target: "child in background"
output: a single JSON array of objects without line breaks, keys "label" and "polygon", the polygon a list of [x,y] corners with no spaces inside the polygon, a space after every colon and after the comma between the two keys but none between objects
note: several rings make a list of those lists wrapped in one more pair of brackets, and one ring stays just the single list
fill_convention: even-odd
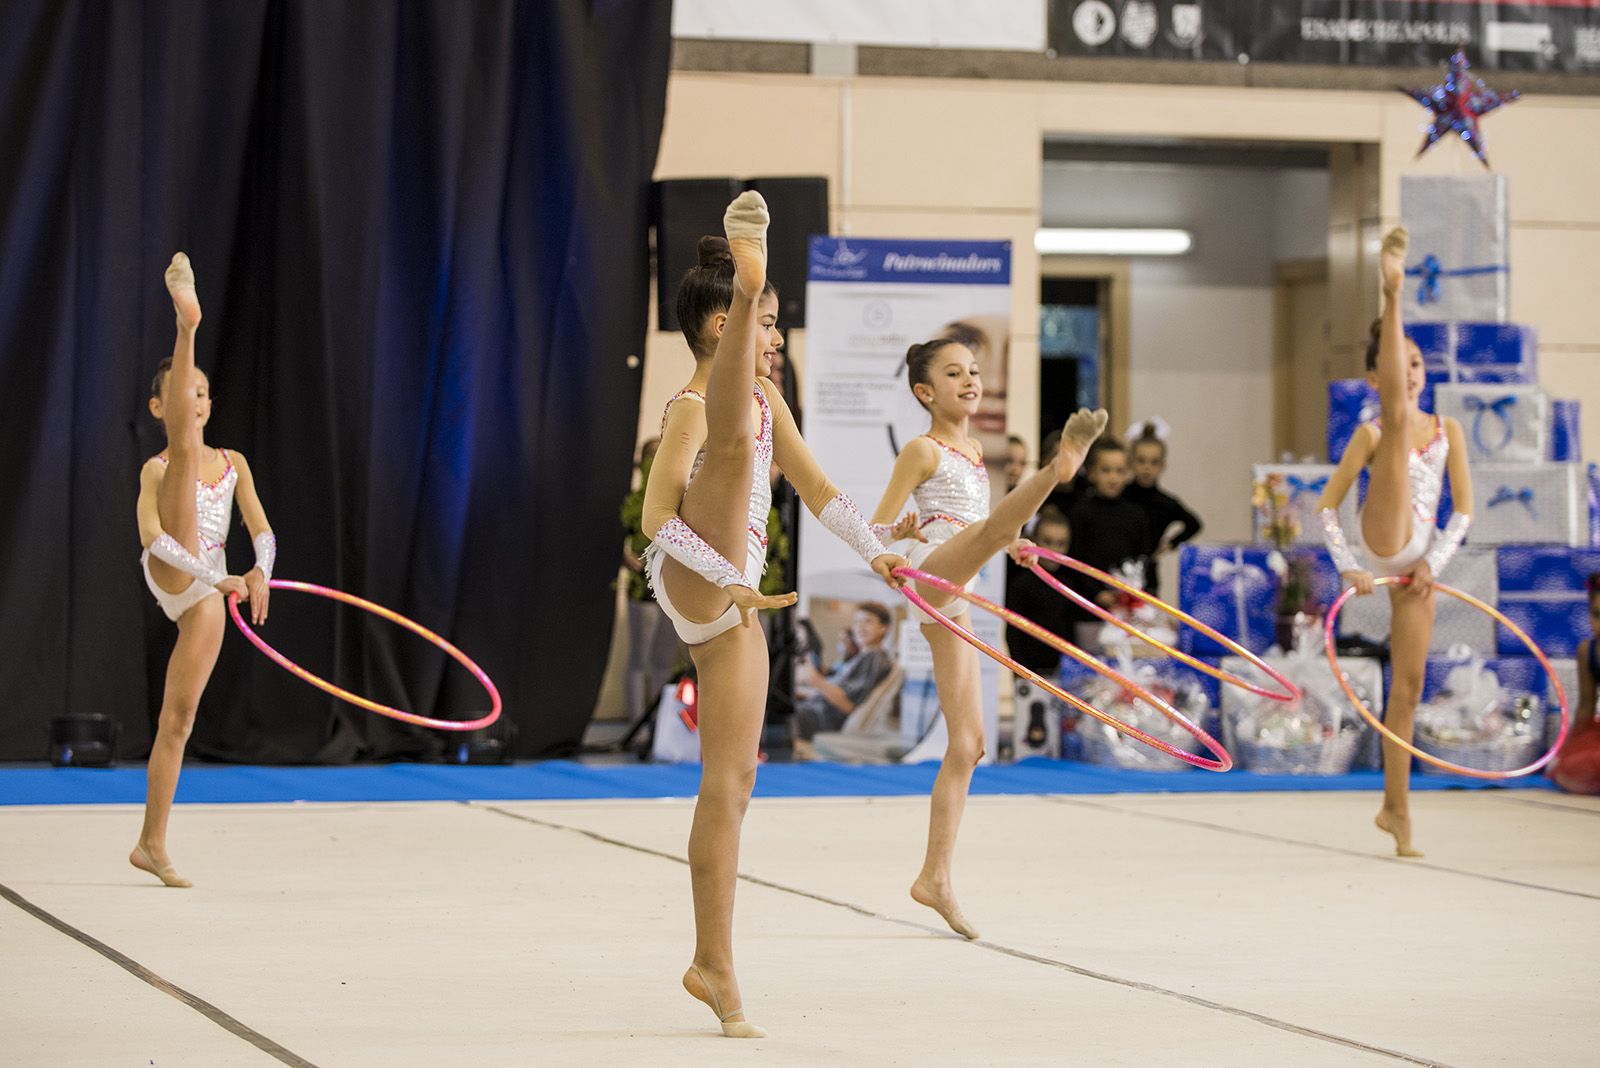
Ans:
[{"label": "child in background", "polygon": [[[1153,595],[1159,595],[1158,557],[1195,537],[1202,528],[1201,520],[1177,498],[1161,489],[1159,481],[1166,468],[1167,445],[1155,421],[1143,423],[1132,447],[1133,482],[1124,490],[1124,497],[1144,510],[1149,528],[1150,541],[1145,568],[1145,590]],[[1173,525],[1180,528],[1173,533]]]},{"label": "child in background", "polygon": [[[1118,440],[1107,437],[1098,442],[1086,462],[1090,491],[1081,497],[1068,517],[1072,535],[1072,556],[1083,563],[1114,574],[1127,561],[1143,561],[1150,544],[1149,526],[1143,509],[1126,499],[1124,492],[1131,479],[1127,450]],[[1118,598],[1116,591],[1094,579],[1075,574],[1070,586],[1107,608],[1114,606]]]},{"label": "child in background", "polygon": [[1579,645],[1576,656],[1579,678],[1578,700],[1574,710],[1572,732],[1553,766],[1550,776],[1562,790],[1577,794],[1600,794],[1600,722],[1596,721],[1596,680],[1600,673],[1600,652],[1597,648],[1597,637],[1600,633],[1600,572],[1588,576],[1587,584],[1591,637]]},{"label": "child in background", "polygon": [[1021,438],[1015,435],[1009,435],[1006,444],[1006,455],[1002,469],[1005,492],[1009,492],[1015,489],[1022,479],[1027,467],[1027,445]]}]

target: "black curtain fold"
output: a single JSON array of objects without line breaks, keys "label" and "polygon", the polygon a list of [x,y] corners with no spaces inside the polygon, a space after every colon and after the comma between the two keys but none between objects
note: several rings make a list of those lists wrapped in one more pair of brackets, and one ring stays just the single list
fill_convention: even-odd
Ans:
[{"label": "black curtain fold", "polygon": [[[216,401],[206,441],[247,455],[280,544],[278,576],[332,585],[394,608],[459,645],[497,681],[522,755],[542,755],[574,746],[593,707],[610,635],[618,503],[628,484],[639,383],[626,358],[643,349],[648,288],[646,196],[660,136],[670,50],[669,5],[640,0],[373,4],[280,0],[116,4],[17,0],[0,9],[0,450],[0,759],[39,759],[49,718],[64,712],[106,713],[122,721],[125,755],[145,749],[175,631],[143,586],[134,511],[139,466],[164,443],[145,406],[151,374],[174,340],[161,271],[174,249],[190,252],[205,313],[197,349]],[[229,627],[190,751],[227,761],[318,762],[433,756],[458,739],[372,716],[314,691],[263,658]],[[304,594],[278,593],[263,635],[296,660],[351,689],[416,712],[464,717],[486,706],[479,684],[440,653],[392,625]],[[229,540],[231,571],[249,568],[249,538],[240,525]]]}]

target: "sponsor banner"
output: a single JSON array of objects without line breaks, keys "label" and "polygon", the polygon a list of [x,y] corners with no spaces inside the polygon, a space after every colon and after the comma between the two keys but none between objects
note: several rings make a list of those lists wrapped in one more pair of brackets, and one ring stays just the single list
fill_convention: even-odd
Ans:
[{"label": "sponsor banner", "polygon": [[1586,0],[1435,2],[1420,0],[1288,0],[1281,2],[1144,0],[1051,0],[1049,44],[1057,54],[1206,60],[1399,67],[1429,66],[1445,61],[1456,46],[1464,44],[1473,67],[1481,69],[1600,72],[1600,5]]}]

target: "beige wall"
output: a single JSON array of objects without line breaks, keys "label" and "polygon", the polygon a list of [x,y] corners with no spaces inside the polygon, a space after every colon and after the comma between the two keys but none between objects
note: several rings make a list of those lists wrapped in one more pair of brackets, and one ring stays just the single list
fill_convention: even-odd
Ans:
[{"label": "beige wall", "polygon": [[[1398,93],[1180,86],[1074,84],[674,72],[657,178],[820,174],[829,176],[835,231],[862,236],[1010,238],[1014,244],[1014,330],[1008,400],[1012,424],[1030,438],[1037,421],[1037,259],[1031,245],[1041,214],[1042,142],[1050,135],[1312,141],[1363,146],[1334,161],[1328,246],[1337,325],[1334,340],[1368,319],[1374,296],[1366,248],[1398,214],[1400,175],[1412,173],[1476,173],[1478,164],[1451,143],[1414,162],[1422,110]],[[1511,179],[1513,229],[1512,316],[1540,328],[1543,383],[1555,394],[1583,399],[1586,450],[1592,457],[1600,446],[1600,293],[1594,266],[1600,256],[1600,99],[1532,96],[1486,120],[1491,161]],[[1172,332],[1208,340],[1195,355],[1271,344],[1270,332],[1241,333],[1231,324],[1241,311],[1221,299],[1184,323],[1142,320],[1135,276],[1133,331],[1152,343],[1137,346],[1130,369],[1130,411],[1113,413],[1120,422],[1141,411],[1161,410],[1181,437],[1201,440],[1241,421],[1239,413],[1261,412],[1254,434],[1268,448],[1271,439],[1269,353],[1240,375],[1233,365],[1219,366],[1204,394],[1228,397],[1222,419],[1215,402],[1182,404],[1193,390],[1173,394],[1171,368],[1141,360],[1139,353],[1158,351]],[[1247,480],[1242,472],[1190,470],[1172,487],[1217,518],[1215,534],[1236,535],[1244,521]],[[653,332],[648,348],[640,434],[653,433],[665,398],[687,378],[690,365],[681,337]]]}]

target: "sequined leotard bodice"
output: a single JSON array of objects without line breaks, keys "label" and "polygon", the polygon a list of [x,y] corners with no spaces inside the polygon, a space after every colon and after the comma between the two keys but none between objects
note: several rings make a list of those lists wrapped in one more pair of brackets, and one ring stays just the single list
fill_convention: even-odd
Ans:
[{"label": "sequined leotard bodice", "polygon": [[[756,438],[749,508],[748,528],[752,539],[764,554],[767,544],[767,524],[771,509],[772,493],[770,474],[773,456],[773,423],[771,409],[763,390],[758,384],[753,390],[761,412],[761,423]],[[696,391],[686,389],[675,395],[667,402],[667,411],[678,399],[691,397],[704,404],[704,396]],[[693,482],[704,463],[705,453],[703,447],[696,457],[690,472],[689,483]],[[666,414],[664,410],[663,423],[665,428]]]},{"label": "sequined leotard bodice", "polygon": [[[227,450],[217,449],[226,463],[225,471],[213,482],[196,479],[196,508],[199,539],[201,550],[217,550],[224,547],[232,519],[234,491],[238,480],[238,473]],[[167,456],[162,455],[157,457],[164,465],[169,462]]]},{"label": "sequined leotard bodice", "polygon": [[[1416,521],[1430,527],[1436,526],[1449,453],[1449,444],[1442,419],[1435,415],[1435,433],[1428,443],[1420,449],[1412,448],[1409,452],[1409,473],[1414,514]],[[1372,426],[1381,433],[1379,421],[1374,419]]]},{"label": "sequined leotard bodice", "polygon": [[990,480],[985,466],[956,448],[928,435],[923,435],[939,449],[939,463],[932,475],[915,488],[912,494],[919,512],[922,534],[932,543],[942,542],[969,525],[987,518],[990,511]]}]

